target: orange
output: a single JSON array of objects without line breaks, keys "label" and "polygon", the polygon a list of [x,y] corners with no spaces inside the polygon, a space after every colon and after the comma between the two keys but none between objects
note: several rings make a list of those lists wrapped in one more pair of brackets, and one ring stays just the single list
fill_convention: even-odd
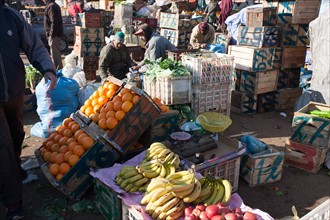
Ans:
[{"label": "orange", "polygon": [[43,156],[43,158],[45,162],[49,162],[51,157],[51,155],[52,153],[48,151],[49,152],[45,152]]},{"label": "orange", "polygon": [[63,120],[62,125],[68,128],[69,123],[73,120],[71,118],[67,118]]},{"label": "orange", "polygon": [[116,112],[111,110],[112,111],[108,111],[106,114],[106,118],[115,117]]},{"label": "orange", "polygon": [[73,132],[69,129],[68,128],[64,130],[63,135],[64,136],[68,138],[71,138],[73,136]]},{"label": "orange", "polygon": [[164,105],[162,106],[161,107],[162,111],[165,112],[169,111],[169,107],[165,105]]},{"label": "orange", "polygon": [[114,90],[109,90],[106,95],[108,98],[114,97],[112,96],[117,92]]},{"label": "orange", "polygon": [[94,113],[94,108],[91,106],[87,108],[84,113],[85,113],[86,116],[89,116]]},{"label": "orange", "polygon": [[53,152],[59,152],[60,147],[59,144],[56,143],[52,145],[51,150]]},{"label": "orange", "polygon": [[74,147],[79,144],[78,143],[78,142],[74,141],[76,142],[73,142],[68,145],[68,149],[69,151],[73,151]]},{"label": "orange", "polygon": [[62,172],[63,176],[65,174],[70,170],[71,166],[67,163],[62,163],[61,165],[60,163],[59,170],[61,174]]},{"label": "orange", "polygon": [[74,133],[80,129],[80,126],[76,123],[71,126],[71,131]]},{"label": "orange", "polygon": [[101,129],[106,129],[107,127],[106,123],[107,119],[105,118],[103,118],[99,120],[98,124]]},{"label": "orange", "polygon": [[98,120],[105,119],[106,119],[106,112],[103,112],[99,114],[98,119]]},{"label": "orange", "polygon": [[79,134],[86,133],[82,130],[80,129],[76,131],[74,135],[74,137],[77,141],[79,139],[77,138],[81,135]]},{"label": "orange", "polygon": [[60,147],[59,152],[64,154],[65,153],[68,151],[68,145],[64,145]]},{"label": "orange", "polygon": [[67,128],[64,126],[63,126],[58,130],[60,131],[58,131],[60,135],[63,135],[64,132]]},{"label": "orange", "polygon": [[64,161],[64,155],[65,154],[62,153],[58,154],[55,158],[55,163],[59,164],[59,165],[63,163]]},{"label": "orange", "polygon": [[120,110],[115,113],[115,117],[118,121],[122,120],[125,116],[125,112]]},{"label": "orange", "polygon": [[132,102],[129,101],[125,101],[122,105],[121,107],[124,112],[128,112],[133,106]]},{"label": "orange", "polygon": [[73,166],[79,161],[80,157],[78,157],[78,156],[73,154],[73,155],[70,156],[68,160],[68,163],[72,166]]},{"label": "orange", "polygon": [[161,102],[159,98],[154,97],[153,100],[155,103],[160,103],[161,105]]},{"label": "orange", "polygon": [[110,85],[108,87],[109,90],[112,90],[117,91],[118,90],[118,86],[116,84],[112,83],[110,83]]},{"label": "orange", "polygon": [[79,110],[83,113],[84,113],[87,107],[88,106],[83,105],[85,106],[82,106]]},{"label": "orange", "polygon": [[57,132],[63,127],[65,126],[61,125],[59,127],[58,125],[55,129],[56,133]]},{"label": "orange", "polygon": [[106,125],[108,129],[112,129],[118,124],[118,120],[115,118],[111,117],[106,120]]},{"label": "orange", "polygon": [[103,106],[106,102],[107,104],[107,102],[109,98],[105,95],[104,97],[103,95],[99,97],[98,100],[98,104]]},{"label": "orange", "polygon": [[87,107],[92,105],[92,99],[88,99],[84,102],[84,106],[86,106]]},{"label": "orange", "polygon": [[84,137],[83,140],[82,145],[86,150],[90,149],[93,145],[94,144],[94,140],[90,137],[86,136],[88,137]]},{"label": "orange", "polygon": [[93,109],[94,113],[99,113],[102,107],[102,105],[98,104],[96,104]]},{"label": "orange", "polygon": [[72,137],[67,140],[67,145],[71,144],[71,143],[76,141],[74,137]]},{"label": "orange", "polygon": [[53,140],[54,138],[57,134],[55,131],[54,133],[53,133],[49,136],[47,140]]},{"label": "orange", "polygon": [[81,144],[83,143],[83,138],[89,136],[85,133],[84,133],[80,135],[79,135],[78,139],[78,143]]},{"label": "orange", "polygon": [[59,169],[59,165],[57,164],[51,164],[51,166],[49,168],[50,173],[54,176],[58,175],[60,171]]},{"label": "orange", "polygon": [[78,145],[74,147],[73,154],[74,154],[80,157],[85,153],[85,149],[80,145]]},{"label": "orange", "polygon": [[57,134],[54,138],[54,142],[56,143],[60,142],[59,141],[63,136],[59,134]]},{"label": "orange", "polygon": [[117,101],[122,101],[122,97],[117,95],[118,96],[116,96],[111,100],[115,103]]},{"label": "orange", "polygon": [[56,175],[56,180],[59,181],[61,180],[64,175],[61,173],[60,173]]},{"label": "orange", "polygon": [[42,156],[48,151],[45,147],[41,147],[39,150],[39,151]]},{"label": "orange", "polygon": [[90,118],[91,118],[93,122],[97,123],[98,121],[98,119],[99,113],[95,113],[91,115]]},{"label": "orange", "polygon": [[68,162],[70,156],[74,154],[73,153],[72,151],[67,151],[64,155],[64,161],[67,162]]},{"label": "orange", "polygon": [[49,141],[45,144],[45,148],[49,150],[51,150],[51,148],[55,142],[53,141]]},{"label": "orange", "polygon": [[117,111],[121,110],[123,102],[118,100],[119,101],[115,101],[114,104],[114,110]]},{"label": "orange", "polygon": [[108,88],[111,83],[112,82],[108,82],[108,81],[104,83],[103,86],[104,88]]},{"label": "orange", "polygon": [[114,102],[112,101],[110,101],[105,105],[104,110],[107,111],[112,111],[114,108]]},{"label": "orange", "polygon": [[106,96],[107,92],[108,92],[108,88],[102,86],[101,85],[98,89],[99,96],[101,97],[102,96]]},{"label": "orange", "polygon": [[133,100],[132,98],[132,103],[135,104],[137,103],[140,97],[138,95],[134,95]]},{"label": "orange", "polygon": [[99,91],[97,90],[93,92],[95,93],[92,94],[92,98],[94,99],[99,97]]},{"label": "orange", "polygon": [[95,107],[98,103],[98,98],[96,98],[92,100],[92,106]]},{"label": "orange", "polygon": [[58,143],[59,143],[59,146],[61,146],[67,143],[68,137],[65,137],[65,136],[61,138]]},{"label": "orange", "polygon": [[55,163],[55,159],[58,154],[58,152],[52,152],[50,158],[50,162]]},{"label": "orange", "polygon": [[120,94],[119,92],[120,96],[124,97],[122,96],[124,95],[131,92],[128,88],[123,88],[122,90],[121,88]]},{"label": "orange", "polygon": [[132,101],[133,97],[133,95],[131,93],[127,93],[122,96],[122,100],[123,102],[128,101]]}]

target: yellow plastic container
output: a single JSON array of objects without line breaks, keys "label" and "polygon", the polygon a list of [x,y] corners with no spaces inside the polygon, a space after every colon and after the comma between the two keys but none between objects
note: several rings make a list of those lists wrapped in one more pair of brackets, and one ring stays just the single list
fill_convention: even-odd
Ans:
[{"label": "yellow plastic container", "polygon": [[227,116],[223,114],[215,112],[206,112],[199,115],[198,115],[197,119],[200,123],[201,125],[206,131],[218,133],[216,132],[222,132],[226,130],[232,123],[232,120]]}]

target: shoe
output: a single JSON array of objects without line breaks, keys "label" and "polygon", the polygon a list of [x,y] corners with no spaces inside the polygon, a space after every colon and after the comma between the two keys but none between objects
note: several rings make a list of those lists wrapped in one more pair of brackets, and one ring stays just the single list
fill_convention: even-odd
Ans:
[{"label": "shoe", "polygon": [[24,218],[23,211],[21,203],[18,204],[14,205],[12,205],[7,207],[7,211],[6,216],[7,220],[17,220],[22,219]]}]

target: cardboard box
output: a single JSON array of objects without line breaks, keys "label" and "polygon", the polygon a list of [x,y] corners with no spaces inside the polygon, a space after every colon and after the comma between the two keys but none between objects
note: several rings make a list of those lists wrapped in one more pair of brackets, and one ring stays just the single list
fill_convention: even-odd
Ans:
[{"label": "cardboard box", "polygon": [[178,30],[166,29],[162,28],[160,32],[160,35],[165,37],[167,39],[175,46],[184,46],[188,45],[190,41],[191,32],[189,29],[188,31],[184,30]]},{"label": "cardboard box", "polygon": [[326,157],[329,148],[325,148],[317,147],[300,143],[292,140],[287,140],[285,146],[285,164],[310,172],[314,173],[318,173],[320,169],[321,169]]},{"label": "cardboard box", "polygon": [[307,35],[309,25],[307,24],[281,24],[283,25],[279,25],[279,36],[278,34],[279,40],[279,46],[286,47],[296,47],[309,45],[309,40]]},{"label": "cardboard box", "polygon": [[275,110],[279,110],[292,109],[294,108],[296,102],[301,95],[302,93],[302,88],[298,87],[296,88],[289,88],[277,90],[275,93]]},{"label": "cardboard box", "polygon": [[244,115],[247,114],[251,114],[256,113],[257,105],[257,95],[244,93],[242,92],[232,90],[231,103],[231,111],[235,112],[236,113]]},{"label": "cardboard box", "polygon": [[260,94],[258,95],[257,106],[257,111],[258,113],[262,113],[271,111],[275,109],[274,98],[275,100],[275,92],[267,92],[269,93]]},{"label": "cardboard box", "polygon": [[81,26],[84,28],[98,28],[102,27],[101,22],[101,13],[99,12],[82,12],[84,13],[79,13],[78,19],[77,21],[77,25]]},{"label": "cardboard box", "polygon": [[246,11],[246,24],[248,27],[252,27],[271,26],[275,26],[277,23],[277,18],[276,7],[264,7],[262,8],[247,8]]},{"label": "cardboard box", "polygon": [[282,176],[283,168],[284,156],[284,152],[280,152],[270,146],[268,149],[262,152],[254,154],[247,154],[243,156],[241,162],[240,175],[244,180],[248,182],[250,187],[262,185],[275,182],[280,180]]},{"label": "cardboard box", "polygon": [[289,69],[285,69],[279,70],[279,74],[277,86],[277,90],[285,88],[295,88],[299,86],[300,82],[300,69],[302,68],[293,68]]},{"label": "cardboard box", "polygon": [[318,16],[320,8],[321,2],[321,0],[298,0],[290,1],[274,0],[268,1],[264,0],[263,2],[263,6],[266,7],[277,7],[278,21],[277,19],[278,24],[282,23],[297,24],[308,24],[312,21]]},{"label": "cardboard box", "polygon": [[305,63],[306,52],[307,48],[304,46],[300,46],[302,47],[283,47],[282,57],[281,62],[281,69],[296,68],[304,67]]},{"label": "cardboard box", "polygon": [[104,42],[104,36],[105,38],[104,32],[104,28],[84,28],[80,26],[75,26],[75,44],[87,43],[92,42]]},{"label": "cardboard box", "polygon": [[279,72],[278,70],[270,70],[262,72],[250,72],[242,70],[236,70],[241,72],[241,74],[240,91],[243,92],[251,94],[260,94],[275,91],[277,87],[278,76]]},{"label": "cardboard box", "polygon": [[234,46],[230,45],[227,53],[235,57],[234,62],[234,66],[235,68],[252,72],[264,71],[268,70],[277,69],[280,67],[281,57],[281,48],[276,47],[262,48],[257,48],[249,46]]},{"label": "cardboard box", "polygon": [[260,48],[265,47],[271,47],[275,46],[275,48],[278,44],[278,26],[250,27],[244,26],[240,26],[238,31],[237,44],[238,45],[251,46]]}]

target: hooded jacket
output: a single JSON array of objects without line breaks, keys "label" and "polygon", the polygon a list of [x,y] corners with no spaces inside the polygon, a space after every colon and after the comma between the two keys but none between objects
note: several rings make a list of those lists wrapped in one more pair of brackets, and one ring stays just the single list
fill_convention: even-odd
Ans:
[{"label": "hooded jacket", "polygon": [[21,50],[26,54],[29,61],[33,66],[43,74],[47,72],[51,72],[55,73],[55,68],[47,51],[36,32],[32,29],[31,25],[26,22],[21,14],[12,8],[0,4],[0,59],[0,102],[8,101],[11,97],[18,97],[24,93],[25,83],[25,68],[20,55]]},{"label": "hooded jacket", "polygon": [[46,34],[47,38],[50,37],[54,38],[55,37],[62,37],[63,33],[63,23],[62,19],[61,10],[58,4],[55,3],[54,0],[50,0],[46,5],[45,9],[44,22],[44,27]]}]

